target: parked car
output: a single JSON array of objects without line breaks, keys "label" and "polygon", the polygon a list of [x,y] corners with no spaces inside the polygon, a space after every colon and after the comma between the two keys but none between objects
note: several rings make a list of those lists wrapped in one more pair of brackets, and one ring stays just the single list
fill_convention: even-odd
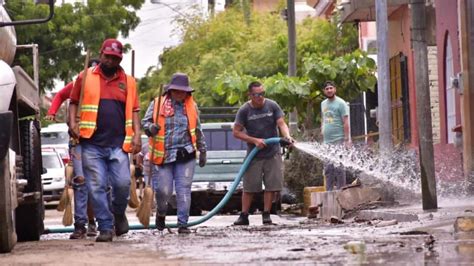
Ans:
[{"label": "parked car", "polygon": [[[230,188],[242,165],[246,155],[246,144],[240,140],[233,137],[232,130],[233,123],[229,122],[223,122],[219,123],[202,123],[202,129],[206,140],[207,148],[207,161],[206,166],[202,168],[196,165],[191,191],[191,214],[198,215],[204,210],[212,210],[220,201]],[[235,192],[221,211],[225,213],[240,210],[241,206],[242,183],[241,181]]]},{"label": "parked car", "polygon": [[[201,123],[206,142],[207,148],[207,161],[206,166],[202,168],[198,166],[198,160],[196,160],[196,166],[191,189],[191,204],[190,215],[201,215],[203,211],[210,211],[218,204],[227,192],[238,175],[246,156],[246,152],[247,144],[233,136],[232,130],[233,126],[232,122]],[[221,213],[231,213],[241,211],[242,183],[242,179],[230,199],[221,210]],[[257,210],[263,211],[263,193],[258,193],[254,198],[250,212]],[[176,204],[175,193],[169,201],[168,215],[176,214]],[[272,212],[275,213],[281,209],[280,199],[276,199],[272,208]],[[148,141],[147,137],[143,136],[141,141]]]},{"label": "parked car", "polygon": [[[208,211],[213,209],[221,200],[227,192],[238,175],[246,156],[247,144],[233,136],[233,122],[218,122],[216,123],[202,123],[202,129],[206,140],[207,148],[207,162],[206,166],[202,168],[196,166],[192,187],[191,214],[199,215],[202,210]],[[237,212],[241,210],[242,185],[242,179],[232,196],[220,212],[227,213]],[[255,194],[250,213],[258,209],[263,212],[263,193]],[[280,199],[275,199],[272,209],[273,214],[281,209]]]},{"label": "parked car", "polygon": [[41,128],[41,141],[42,145],[55,146],[63,146],[68,145],[69,141],[68,127],[66,123],[58,123],[54,124],[50,124],[49,126]]},{"label": "parked car", "polygon": [[59,200],[65,185],[65,169],[64,164],[58,152],[53,148],[42,148],[42,159],[43,165],[45,172],[42,176],[43,192],[43,199],[47,202],[52,201]]},{"label": "parked car", "polygon": [[70,138],[68,132],[68,127],[66,123],[55,123],[57,124],[52,124],[48,126],[41,129],[41,138],[42,148],[54,148],[59,154],[64,164],[67,164],[70,158],[69,153],[69,140]]}]

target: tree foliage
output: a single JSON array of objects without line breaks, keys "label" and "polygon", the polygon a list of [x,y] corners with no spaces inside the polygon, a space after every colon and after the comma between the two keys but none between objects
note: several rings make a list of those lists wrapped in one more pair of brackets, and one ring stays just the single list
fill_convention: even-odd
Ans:
[{"label": "tree foliage", "polygon": [[148,89],[144,94],[147,99],[156,93],[157,84],[166,83],[174,72],[183,72],[188,74],[196,91],[194,95],[201,106],[225,105],[239,105],[247,100],[246,89],[250,81],[261,80],[265,86],[268,97],[275,99],[287,112],[297,108],[300,121],[308,127],[314,127],[319,113],[319,105],[323,97],[321,90],[322,84],[327,80],[334,80],[338,86],[338,95],[347,100],[353,99],[362,91],[374,88],[375,82],[374,72],[375,62],[358,49],[357,30],[351,25],[339,25],[323,19],[307,19],[297,25],[297,77],[288,77],[286,73],[288,68],[288,43],[286,22],[281,20],[279,16],[271,13],[251,13],[250,23],[246,23],[242,10],[235,8],[231,8],[208,20],[197,18],[181,21],[182,43],[176,47],[167,49],[160,57],[161,68],[151,73],[147,80]]},{"label": "tree foliage", "polygon": [[[85,50],[90,49],[93,56],[97,57],[102,42],[107,38],[117,38],[119,34],[125,37],[138,25],[140,20],[134,11],[140,9],[145,0],[88,0],[86,6],[80,3],[70,4],[64,4],[55,7],[55,14],[52,20],[44,24],[21,26],[16,27],[18,43],[23,44],[35,43],[39,45],[40,85],[41,90],[54,88],[54,79],[58,79],[68,82],[83,68]],[[7,1],[6,8],[13,20],[21,20],[46,17],[49,11],[49,7],[45,5],[35,5],[33,0],[26,1]],[[27,72],[33,74],[31,51],[25,50],[18,50],[16,58],[16,63],[24,67]],[[130,47],[126,45],[125,49]]]},{"label": "tree foliage", "polygon": [[232,105],[237,104],[241,104],[247,100],[247,84],[258,79],[263,83],[266,90],[266,96],[277,101],[286,112],[290,112],[295,108],[298,113],[300,122],[307,128],[313,128],[318,121],[320,110],[320,103],[324,98],[321,89],[325,81],[329,80],[333,80],[336,84],[338,88],[338,95],[349,101],[357,97],[361,91],[373,90],[376,82],[373,72],[375,68],[375,62],[358,49],[354,51],[332,59],[328,57],[314,55],[304,58],[302,73],[301,77],[288,77],[286,74],[278,73],[269,77],[263,78],[247,75],[242,75],[235,72],[225,72],[217,77],[214,89],[218,94],[225,97],[225,102]]},{"label": "tree foliage", "polygon": [[240,10],[231,9],[216,15],[213,19],[205,20],[198,17],[193,17],[180,22],[178,31],[182,33],[182,43],[178,46],[166,49],[160,57],[161,68],[153,73],[151,77],[151,86],[148,91],[141,85],[141,90],[145,89],[143,98],[149,98],[154,95],[159,84],[166,84],[174,72],[184,72],[190,76],[192,86],[196,89],[195,96],[201,105],[211,106],[224,104],[224,98],[212,91],[217,76],[225,71],[236,70],[243,73],[259,77],[275,74],[285,70],[286,66],[285,37],[286,39],[285,23],[276,16],[265,14],[253,15],[252,23],[247,25]]}]

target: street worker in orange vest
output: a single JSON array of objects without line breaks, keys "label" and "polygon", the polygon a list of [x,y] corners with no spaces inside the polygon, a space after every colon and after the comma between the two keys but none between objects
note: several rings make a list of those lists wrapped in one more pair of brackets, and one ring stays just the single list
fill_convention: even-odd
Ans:
[{"label": "street worker in orange vest", "polygon": [[[97,234],[95,220],[91,202],[85,180],[82,168],[81,154],[82,154],[80,143],[72,143],[70,140],[69,147],[69,151],[73,167],[74,176],[72,179],[72,184],[74,191],[74,232],[70,235],[70,239],[82,239],[88,236],[96,236]],[[62,103],[68,99],[74,86],[74,82],[72,80],[54,96],[51,106],[45,119],[52,121],[56,121],[56,114]],[[100,63],[99,59],[91,59],[88,64],[88,67],[94,67]],[[87,222],[87,231],[85,226]]]},{"label": "street worker in orange vest", "polygon": [[151,102],[142,121],[143,130],[149,137],[150,148],[148,154],[153,167],[152,172],[153,187],[155,190],[157,206],[156,224],[158,231],[163,231],[165,227],[165,219],[168,201],[173,191],[173,182],[176,193],[178,234],[187,234],[191,232],[187,226],[191,201],[191,186],[195,168],[197,154],[199,151],[199,166],[204,167],[206,160],[206,146],[199,119],[197,106],[191,94],[193,90],[189,85],[189,80],[187,74],[175,73],[172,77],[171,81],[165,88],[165,92],[161,99],[159,111],[159,97]]},{"label": "street worker in orange vest", "polygon": [[[87,69],[87,73],[81,73],[76,80],[71,94],[69,112],[70,122],[69,127],[73,138],[79,139],[82,149],[82,162],[87,185],[92,197],[92,202],[98,225],[99,235],[96,239],[97,242],[107,242],[112,241],[114,234],[119,236],[128,232],[129,227],[125,212],[128,202],[130,187],[130,170],[128,153],[138,153],[141,148],[139,110],[136,83],[134,78],[126,74],[120,66],[122,58],[122,44],[114,39],[108,39],[103,42],[100,52],[100,65]],[[107,194],[109,183],[112,188],[112,200],[110,206]],[[80,116],[80,122],[76,121],[76,114]],[[80,92],[84,82],[83,93]]]}]

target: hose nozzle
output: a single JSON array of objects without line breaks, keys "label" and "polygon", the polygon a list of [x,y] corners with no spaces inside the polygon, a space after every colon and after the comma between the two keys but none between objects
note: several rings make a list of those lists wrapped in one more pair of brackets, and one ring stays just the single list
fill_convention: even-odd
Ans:
[{"label": "hose nozzle", "polygon": [[293,142],[293,141],[287,138],[280,138],[280,145],[284,147],[290,146]]}]

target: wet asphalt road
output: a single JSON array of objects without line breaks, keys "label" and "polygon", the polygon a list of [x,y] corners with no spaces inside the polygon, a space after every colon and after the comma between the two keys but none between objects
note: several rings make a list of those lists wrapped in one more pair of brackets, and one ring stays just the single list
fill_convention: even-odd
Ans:
[{"label": "wet asphalt road", "polygon": [[[349,218],[342,224],[331,224],[327,222],[290,215],[272,216],[275,225],[261,225],[261,215],[253,215],[250,219],[251,225],[246,227],[230,226],[237,216],[233,215],[216,216],[203,224],[193,227],[192,235],[178,235],[175,229],[160,235],[157,230],[141,230],[131,231],[127,235],[115,238],[113,243],[96,243],[93,238],[81,240],[68,240],[68,234],[45,234],[39,242],[18,243],[11,254],[0,254],[0,265],[33,264],[49,265],[66,264],[76,265],[85,264],[121,265],[140,264],[208,264],[212,263],[251,264],[369,264],[401,264],[420,265],[424,264],[459,265],[474,265],[474,236],[469,234],[458,234],[453,232],[453,223],[455,216],[472,214],[472,208],[461,207],[441,210],[435,213],[421,213],[417,222],[404,222],[385,227],[377,227],[367,221],[358,223]],[[46,227],[58,225],[61,217],[55,210],[47,210]],[[127,214],[131,224],[137,222],[132,211]],[[175,222],[176,217],[169,216],[166,222]],[[190,220],[198,218],[192,216]]]}]

